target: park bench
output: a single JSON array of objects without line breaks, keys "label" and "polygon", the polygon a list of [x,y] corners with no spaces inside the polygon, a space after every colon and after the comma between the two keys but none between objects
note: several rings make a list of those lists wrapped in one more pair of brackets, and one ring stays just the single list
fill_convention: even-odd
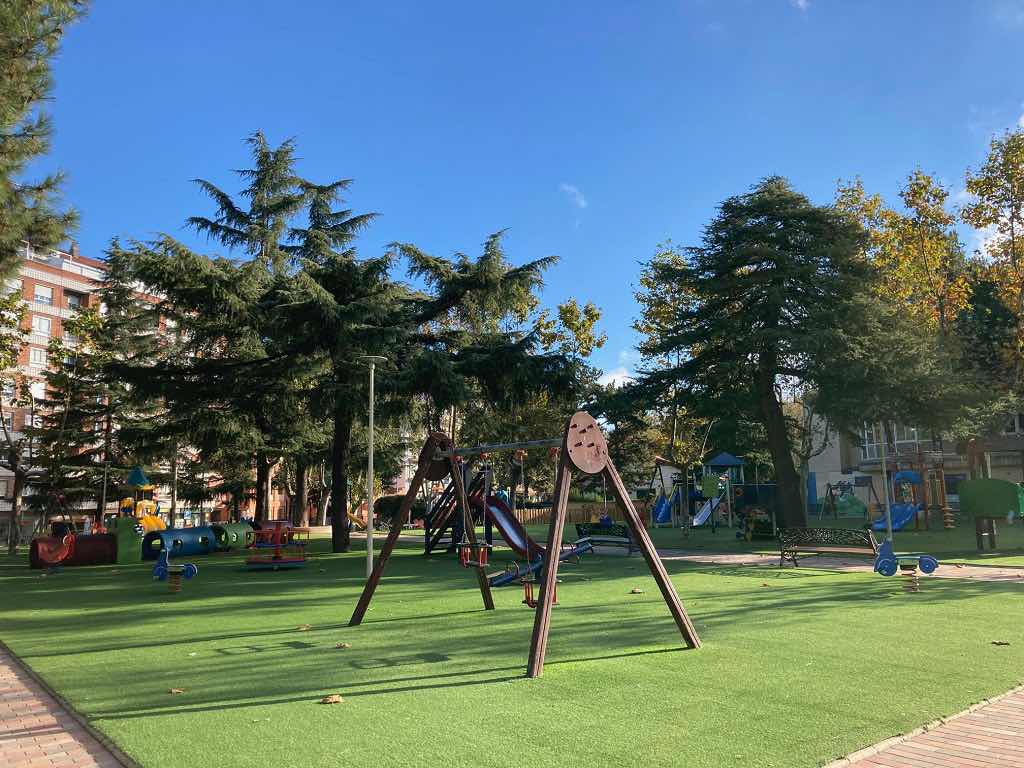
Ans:
[{"label": "park bench", "polygon": [[588,539],[593,545],[608,546],[618,546],[627,548],[627,554],[631,555],[635,547],[628,529],[625,525],[621,524],[577,523],[575,526],[578,539]]},{"label": "park bench", "polygon": [[871,530],[835,528],[800,528],[780,528],[778,535],[780,546],[780,567],[788,560],[798,567],[798,554],[820,555],[825,554],[856,555],[875,557],[878,551],[878,545]]}]

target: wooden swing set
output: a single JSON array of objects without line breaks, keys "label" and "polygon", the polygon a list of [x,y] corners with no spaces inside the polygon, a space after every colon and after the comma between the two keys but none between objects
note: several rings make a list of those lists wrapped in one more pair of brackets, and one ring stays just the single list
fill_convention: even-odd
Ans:
[{"label": "wooden swing set", "polygon": [[[574,471],[590,476],[601,474],[610,486],[634,538],[659,588],[687,648],[700,648],[700,639],[682,603],[609,455],[604,435],[593,417],[581,410],[569,419],[563,437],[555,440],[533,441],[532,445],[560,445],[555,483],[554,502],[539,579],[539,594],[534,600],[531,587],[527,604],[536,610],[526,675],[533,679],[542,675],[550,628],[552,608],[556,601],[556,586],[571,482]],[[374,567],[349,622],[350,627],[361,623],[401,533],[400,521],[405,520],[423,483],[449,477],[463,521],[464,539],[459,546],[460,562],[475,572],[485,610],[493,610],[495,606],[486,569],[489,558],[489,545],[477,541],[474,523],[459,463],[463,457],[501,450],[515,450],[524,444],[495,445],[456,449],[452,440],[442,433],[430,433],[419,455],[417,468]]]}]

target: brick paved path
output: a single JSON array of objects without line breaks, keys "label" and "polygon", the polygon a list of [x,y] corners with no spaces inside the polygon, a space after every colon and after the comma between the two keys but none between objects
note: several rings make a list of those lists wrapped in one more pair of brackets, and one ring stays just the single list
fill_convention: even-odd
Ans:
[{"label": "brick paved path", "polygon": [[1008,695],[952,718],[937,726],[916,734],[905,740],[880,745],[831,764],[829,768],[848,766],[855,768],[1024,768],[1024,690],[1018,689]]},{"label": "brick paved path", "polygon": [[6,768],[121,768],[122,764],[78,723],[64,708],[18,667],[4,648],[0,647],[0,766]]}]

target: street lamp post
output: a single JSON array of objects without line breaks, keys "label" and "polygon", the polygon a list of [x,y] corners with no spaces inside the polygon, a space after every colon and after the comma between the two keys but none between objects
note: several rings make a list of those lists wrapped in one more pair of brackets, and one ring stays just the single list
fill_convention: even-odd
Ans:
[{"label": "street lamp post", "polygon": [[373,552],[374,516],[373,512],[374,494],[374,376],[376,363],[386,361],[387,357],[371,355],[364,355],[357,358],[369,365],[369,396],[368,431],[367,486],[367,509],[366,528],[367,550],[366,573],[368,579],[371,575],[373,568]]}]

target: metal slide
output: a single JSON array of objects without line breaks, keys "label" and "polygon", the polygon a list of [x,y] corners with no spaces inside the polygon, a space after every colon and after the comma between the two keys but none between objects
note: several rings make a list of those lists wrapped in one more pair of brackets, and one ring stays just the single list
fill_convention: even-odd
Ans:
[{"label": "metal slide", "polygon": [[[529,564],[517,573],[502,573],[492,577],[490,581],[491,586],[502,586],[518,580],[520,576],[537,570],[541,567],[546,549],[530,537],[528,533],[506,504],[499,497],[491,496],[487,498],[486,512],[487,516],[495,526],[503,539],[519,556],[527,560]],[[575,557],[593,548],[589,540],[577,542],[571,549],[564,550],[559,557],[560,561]],[[529,562],[530,555],[534,558],[533,562]]]},{"label": "metal slide", "polygon": [[708,500],[700,509],[694,518],[692,524],[695,527],[703,525],[710,517],[713,512],[717,507],[720,501],[721,497],[719,496]]}]

